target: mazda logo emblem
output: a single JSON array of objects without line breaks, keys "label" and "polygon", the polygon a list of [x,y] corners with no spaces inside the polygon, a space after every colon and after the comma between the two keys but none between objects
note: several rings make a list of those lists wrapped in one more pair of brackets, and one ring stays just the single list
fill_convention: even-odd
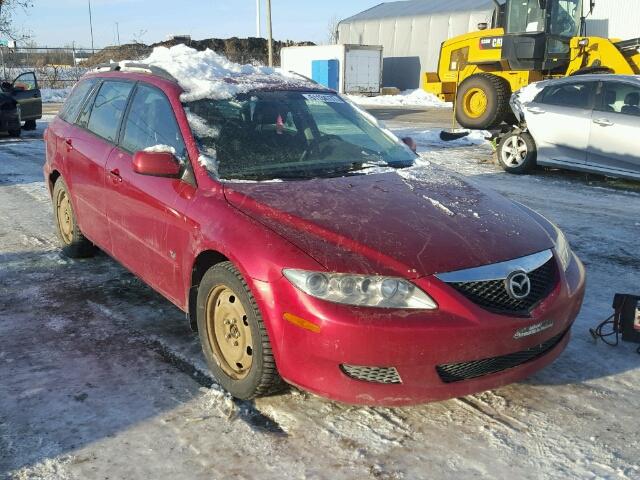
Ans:
[{"label": "mazda logo emblem", "polygon": [[525,271],[517,271],[510,274],[505,281],[506,291],[512,299],[518,300],[522,300],[528,297],[531,292],[531,280]]}]

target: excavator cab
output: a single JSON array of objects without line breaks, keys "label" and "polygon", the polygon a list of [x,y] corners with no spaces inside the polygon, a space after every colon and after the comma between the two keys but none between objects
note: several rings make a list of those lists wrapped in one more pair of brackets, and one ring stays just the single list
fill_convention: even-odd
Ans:
[{"label": "excavator cab", "polygon": [[552,73],[566,69],[570,61],[570,43],[572,38],[580,35],[584,21],[583,12],[583,0],[508,0],[506,4],[506,11],[504,29],[505,33],[502,46],[502,60],[509,65],[510,70],[534,71],[546,71]]}]

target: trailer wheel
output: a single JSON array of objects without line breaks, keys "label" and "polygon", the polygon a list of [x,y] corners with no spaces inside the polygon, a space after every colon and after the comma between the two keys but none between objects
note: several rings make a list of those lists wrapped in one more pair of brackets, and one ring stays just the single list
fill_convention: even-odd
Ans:
[{"label": "trailer wheel", "polygon": [[509,101],[511,94],[510,84],[503,78],[487,73],[473,75],[464,80],[459,87],[456,102],[456,118],[461,127],[473,129],[488,129],[499,125],[507,116],[510,110]]}]

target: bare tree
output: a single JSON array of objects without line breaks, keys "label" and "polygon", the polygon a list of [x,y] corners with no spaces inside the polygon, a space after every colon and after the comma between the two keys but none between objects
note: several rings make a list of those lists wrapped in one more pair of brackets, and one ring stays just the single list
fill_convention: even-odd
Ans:
[{"label": "bare tree", "polygon": [[141,29],[137,32],[132,35],[133,36],[132,43],[137,44],[144,44],[144,38],[148,32],[146,29]]},{"label": "bare tree", "polygon": [[16,39],[22,39],[26,38],[26,35],[18,35],[16,31],[12,27],[11,22],[13,14],[17,8],[26,9],[32,7],[32,0],[0,0],[0,34]]},{"label": "bare tree", "polygon": [[327,25],[327,35],[328,43],[333,45],[338,43],[339,38],[338,33],[338,27],[340,22],[340,18],[336,15],[333,15],[330,19]]}]

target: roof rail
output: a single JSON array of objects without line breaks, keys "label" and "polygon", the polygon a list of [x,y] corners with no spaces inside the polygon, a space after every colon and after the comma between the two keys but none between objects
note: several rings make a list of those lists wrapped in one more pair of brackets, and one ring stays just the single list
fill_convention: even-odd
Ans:
[{"label": "roof rail", "polygon": [[174,82],[178,81],[168,72],[166,70],[156,66],[137,62],[110,62],[108,63],[102,63],[95,66],[93,70],[97,72],[110,71],[124,71],[148,73],[165,79]]}]

